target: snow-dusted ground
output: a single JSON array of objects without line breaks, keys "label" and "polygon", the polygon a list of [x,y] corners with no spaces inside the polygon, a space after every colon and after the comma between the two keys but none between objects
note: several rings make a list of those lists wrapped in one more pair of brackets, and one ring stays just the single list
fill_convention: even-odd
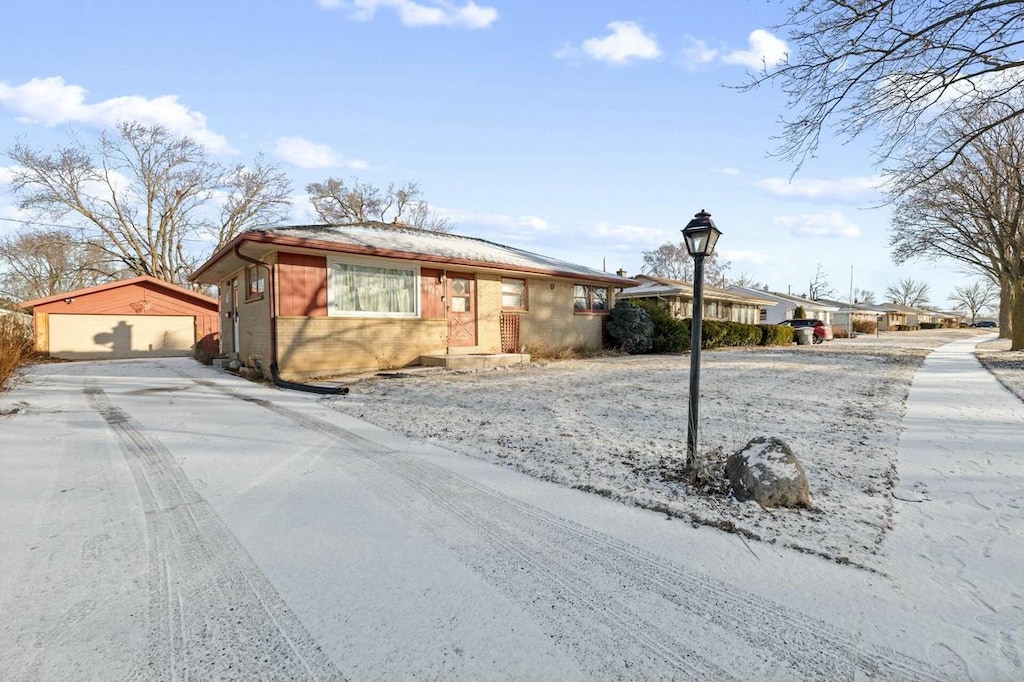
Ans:
[{"label": "snow-dusted ground", "polygon": [[[1024,467],[1018,457],[1024,417],[1020,402],[987,377],[962,344],[932,355],[914,380],[903,431],[889,424],[907,392],[905,377],[926,350],[951,336],[901,338],[907,349],[863,339],[815,348],[709,353],[722,372],[746,379],[748,395],[807,413],[779,425],[834,432],[860,410],[876,409],[881,418],[848,422],[874,443],[893,435],[898,452],[836,470],[833,477],[866,476],[885,462],[900,477],[889,502],[865,493],[894,524],[883,544],[861,552],[872,571],[817,557],[831,546],[815,524],[856,524],[835,510],[849,484],[834,485],[819,513],[792,515],[745,510],[813,554],[723,531],[496,466],[494,454],[472,457],[374,427],[313,397],[253,384],[182,359],[33,366],[24,382],[1,397],[0,447],[0,679],[388,679],[932,679],[1015,680],[1024,678],[1024,599],[1018,585],[1024,558]],[[607,374],[623,395],[644,396],[646,387],[608,369],[612,360],[578,363],[579,371],[560,373],[561,364],[491,376],[563,382],[573,403],[604,402],[611,421],[620,402],[636,414],[645,401],[613,399],[571,379],[578,374]],[[866,378],[848,382],[844,408],[770,391],[794,371],[820,378],[844,367]],[[552,415],[566,434],[582,433],[569,409],[530,412]],[[472,388],[483,374],[448,377],[456,388]],[[704,499],[709,514],[748,522]],[[380,386],[413,386],[420,380],[386,379]],[[479,429],[486,402],[464,429]],[[462,389],[433,394],[455,404]],[[663,481],[652,494],[669,495],[675,484]],[[371,382],[362,382],[351,397],[358,404]],[[473,411],[460,408],[447,418],[467,420]],[[840,543],[852,547],[861,536],[855,530]]]},{"label": "snow-dusted ground", "polygon": [[983,365],[1008,389],[1024,400],[1024,351],[1009,352],[1010,344],[1009,340],[1003,339],[981,344],[978,348],[978,356]]},{"label": "snow-dusted ground", "polygon": [[532,475],[703,524],[738,530],[746,537],[776,543],[842,562],[882,570],[882,545],[892,522],[896,451],[905,399],[915,372],[929,351],[950,340],[977,335],[972,331],[936,331],[867,336],[815,346],[706,352],[702,355],[700,441],[703,450],[719,447],[731,454],[756,436],[780,436],[801,459],[810,484],[815,510],[764,510],[753,503],[739,504],[728,495],[692,494],[678,478],[685,453],[689,356],[635,356],[552,362],[501,370],[376,378],[351,385],[351,394],[330,400],[333,407],[371,423],[493,462],[501,462]]}]

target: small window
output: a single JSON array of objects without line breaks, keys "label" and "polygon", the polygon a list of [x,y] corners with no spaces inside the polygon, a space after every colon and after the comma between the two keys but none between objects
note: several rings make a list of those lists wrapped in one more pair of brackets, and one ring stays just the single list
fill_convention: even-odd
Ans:
[{"label": "small window", "polygon": [[246,271],[246,283],[247,281],[246,296],[247,299],[256,299],[261,298],[265,295],[266,271],[263,267],[255,266],[249,266]]},{"label": "small window", "polygon": [[504,278],[501,280],[502,290],[502,308],[505,310],[527,310],[526,291],[526,281],[523,279],[514,279]]},{"label": "small window", "polygon": [[574,312],[607,312],[608,308],[608,292],[607,287],[600,287],[584,285],[574,285]]}]

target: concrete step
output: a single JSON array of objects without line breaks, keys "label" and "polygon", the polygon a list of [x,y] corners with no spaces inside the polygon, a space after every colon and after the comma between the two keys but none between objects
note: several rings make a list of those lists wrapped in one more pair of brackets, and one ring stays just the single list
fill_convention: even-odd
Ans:
[{"label": "concrete step", "polygon": [[421,365],[443,367],[447,369],[482,369],[529,364],[531,359],[529,354],[507,353],[497,353],[493,354],[469,354],[447,355],[421,355],[419,360]]}]

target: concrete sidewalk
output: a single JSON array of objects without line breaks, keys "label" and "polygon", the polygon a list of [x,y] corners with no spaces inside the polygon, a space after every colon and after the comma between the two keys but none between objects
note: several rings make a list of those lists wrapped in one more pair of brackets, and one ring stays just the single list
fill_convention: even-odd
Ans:
[{"label": "concrete sidewalk", "polygon": [[942,603],[963,615],[962,626],[986,631],[985,640],[997,632],[1002,641],[992,642],[1006,660],[1024,673],[1024,592],[1019,579],[1024,566],[1024,404],[984,369],[974,355],[975,346],[993,337],[979,337],[951,342],[932,353],[918,372],[911,387],[898,448],[899,484],[894,492],[896,513],[891,550],[892,576],[914,603]]}]

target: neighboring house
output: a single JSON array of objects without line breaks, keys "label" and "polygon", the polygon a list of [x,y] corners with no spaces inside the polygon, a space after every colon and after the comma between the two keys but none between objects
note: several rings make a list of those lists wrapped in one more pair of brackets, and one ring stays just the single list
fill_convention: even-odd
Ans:
[{"label": "neighboring house", "polygon": [[839,310],[840,306],[803,297],[737,286],[730,286],[726,290],[740,296],[751,297],[756,297],[776,304],[772,306],[762,305],[760,309],[759,322],[769,324],[778,324],[786,320],[793,319],[797,308],[802,307],[806,313],[805,317],[809,319],[819,319],[829,325],[833,325],[833,317]]},{"label": "neighboring house", "polygon": [[282,378],[301,379],[365,370],[407,366],[436,355],[518,353],[524,346],[549,351],[575,347],[601,348],[605,318],[614,301],[615,289],[634,284],[633,280],[480,239],[379,223],[339,226],[267,227],[242,233],[192,273],[192,281],[219,285],[224,325],[221,348],[267,376],[273,362]]},{"label": "neighboring house", "polygon": [[956,328],[965,322],[965,314],[953,311],[943,311],[935,309],[928,309],[931,313],[933,317],[933,321],[943,328]]},{"label": "neighboring house", "polygon": [[931,323],[936,322],[937,315],[932,311],[918,307],[908,306],[892,302],[888,302],[883,304],[892,310],[903,315],[904,320],[899,328],[900,330],[919,329],[922,323]]},{"label": "neighboring house", "polygon": [[852,329],[852,325],[858,322],[862,322],[877,323],[879,313],[874,310],[869,309],[865,304],[844,302],[826,299],[819,299],[819,302],[825,303],[839,308],[833,315],[832,327],[840,329]]},{"label": "neighboring house", "polygon": [[859,304],[858,307],[864,310],[872,312],[876,315],[876,319],[879,331],[894,331],[905,330],[908,326],[907,316],[905,312],[898,309],[891,303],[883,303],[881,304]]},{"label": "neighboring house", "polygon": [[[674,317],[682,319],[693,317],[693,283],[647,275],[640,275],[633,278],[641,284],[623,290],[618,294],[617,298],[659,300],[666,304]],[[753,324],[759,323],[761,306],[773,306],[777,303],[758,296],[743,295],[705,285],[703,293],[704,308],[703,313],[704,319],[723,320]]]},{"label": "neighboring house", "polygon": [[217,300],[149,276],[140,276],[24,302],[19,307],[31,309],[34,321],[35,350],[59,359],[113,359],[191,355],[198,343],[215,353],[219,322]]}]

